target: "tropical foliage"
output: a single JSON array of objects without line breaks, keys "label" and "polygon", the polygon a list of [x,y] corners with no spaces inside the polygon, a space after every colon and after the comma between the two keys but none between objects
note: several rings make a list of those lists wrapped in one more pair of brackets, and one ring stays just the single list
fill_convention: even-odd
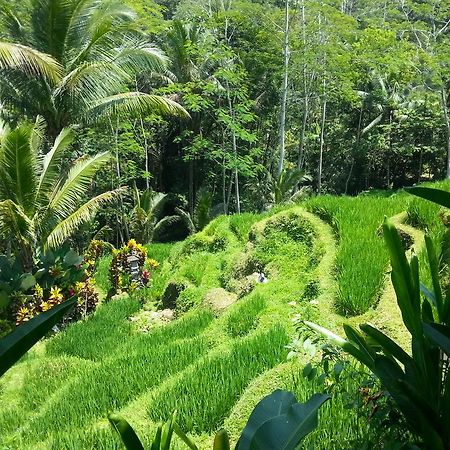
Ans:
[{"label": "tropical foliage", "polygon": [[[450,306],[448,299],[443,293],[440,281],[438,258],[432,241],[429,236],[425,237],[427,256],[433,286],[431,290],[420,282],[418,257],[413,253],[409,262],[398,233],[393,225],[385,221],[383,228],[385,240],[389,250],[392,269],[391,277],[404,324],[411,337],[410,344],[411,354],[381,331],[369,324],[360,325],[362,333],[348,325],[344,325],[347,341],[314,324],[307,322],[311,327],[330,337],[347,352],[363,364],[376,375],[392,397],[405,417],[412,434],[418,436],[421,445],[428,449],[450,449],[450,438],[447,432],[447,411],[450,406],[449,397],[448,359],[450,352],[449,344],[450,330],[448,325]],[[446,207],[450,207],[450,197],[447,192],[434,189],[417,188],[411,192],[434,201]]]},{"label": "tropical foliage", "polygon": [[164,73],[166,62],[164,55],[150,43],[147,37],[138,32],[133,25],[136,18],[135,12],[120,1],[112,0],[100,2],[92,0],[74,1],[46,0],[33,0],[31,11],[30,30],[21,25],[23,18],[16,17],[11,9],[5,10],[4,15],[11,42],[1,42],[0,47],[1,73],[0,96],[5,109],[3,113],[7,118],[25,115],[31,119],[40,114],[45,119],[51,136],[55,137],[64,127],[74,124],[95,122],[106,117],[115,117],[132,114],[138,115],[153,112],[180,115],[187,115],[181,107],[169,99],[138,91],[129,92],[128,86],[135,84],[135,77],[142,72]]},{"label": "tropical foliage", "polygon": [[39,119],[35,124],[23,123],[13,130],[6,126],[1,131],[0,152],[0,236],[7,243],[8,249],[20,262],[23,272],[30,270],[40,251],[44,252],[62,245],[82,224],[92,219],[99,206],[113,200],[118,191],[108,191],[86,200],[86,196],[94,176],[111,159],[108,153],[99,154],[92,157],[82,157],[73,162],[68,170],[64,170],[63,162],[67,156],[67,150],[74,140],[74,132],[70,129],[65,129],[58,135],[48,153],[45,152],[45,126]]},{"label": "tropical foliage", "polygon": [[[317,416],[318,410],[329,397],[325,395],[316,394],[304,404],[298,403],[292,393],[285,391],[277,390],[260,401],[252,413],[246,425],[236,446],[236,450],[247,450],[251,449],[258,450],[268,449],[279,450],[295,450],[304,438],[317,427],[318,418]],[[172,434],[176,433],[191,450],[199,449],[182,431],[176,422],[175,412],[170,420],[163,425],[159,426],[154,440],[151,446],[152,449],[171,449]],[[136,434],[126,420],[116,415],[109,415],[109,422],[120,435],[127,450],[139,450],[144,448]],[[230,450],[229,437],[224,429],[215,434],[213,450]]]}]

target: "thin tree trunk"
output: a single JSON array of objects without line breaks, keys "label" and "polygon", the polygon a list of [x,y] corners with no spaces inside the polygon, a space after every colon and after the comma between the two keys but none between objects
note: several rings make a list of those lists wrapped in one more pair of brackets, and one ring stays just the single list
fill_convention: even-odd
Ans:
[{"label": "thin tree trunk", "polygon": [[223,202],[223,206],[224,214],[227,215],[228,215],[228,210],[226,190],[226,173],[225,162],[225,158],[223,158],[222,173],[222,188]]},{"label": "thin tree trunk", "polygon": [[288,85],[288,77],[289,55],[289,0],[285,0],[285,18],[284,41],[284,73],[282,87],[282,94],[280,116],[280,127],[279,131],[280,135],[280,150],[278,166],[277,173],[279,177],[282,173],[285,155],[285,133],[286,113],[286,109]]},{"label": "thin tree trunk", "polygon": [[232,149],[235,162],[234,174],[235,184],[236,205],[237,209],[237,213],[240,214],[241,210],[240,205],[240,200],[239,183],[237,163],[237,142],[236,133],[234,128],[235,120],[235,113],[232,102],[230,93],[230,89],[228,81],[226,81],[227,96],[229,112],[233,124],[232,131]]},{"label": "thin tree trunk", "polygon": [[327,99],[328,98],[324,97],[322,112],[321,126],[320,143],[319,167],[318,176],[318,191],[319,195],[321,193],[322,185],[322,176],[323,162],[324,140],[324,134],[326,118],[327,103]]},{"label": "thin tree trunk", "polygon": [[[308,86],[306,78],[306,63],[304,60],[303,65],[303,91],[304,99],[303,106],[304,106],[300,138],[299,149],[299,154],[298,158],[297,167],[300,171],[303,168],[305,159],[305,139],[306,129],[309,111],[309,93]],[[306,29],[305,6],[305,0],[302,0],[301,9],[302,42],[303,44],[303,56],[305,60],[306,44]]]},{"label": "thin tree trunk", "polygon": [[228,189],[227,197],[226,208],[229,214],[229,208],[231,197],[233,182],[234,181],[233,176],[230,176],[230,179]]},{"label": "thin tree trunk", "polygon": [[388,135],[389,141],[389,151],[387,161],[387,189],[389,189],[391,184],[391,169],[390,160],[392,153],[393,144],[392,139],[392,130],[393,118],[393,114],[392,110],[390,110],[389,115],[389,137]]},{"label": "thin tree trunk", "polygon": [[447,162],[446,175],[447,178],[450,178],[450,120],[448,108],[447,103],[447,93],[444,85],[442,85],[441,92],[441,102],[444,116],[446,131]]},{"label": "thin tree trunk", "polygon": [[[363,104],[360,109],[359,119],[357,133],[357,137],[355,145],[355,150],[358,151],[360,141],[361,137],[362,119],[363,113]],[[355,162],[355,156],[356,155],[352,154],[352,160],[348,176],[346,180],[345,188],[345,192],[343,193],[347,194],[348,190],[348,185],[350,181],[352,175]]]},{"label": "thin tree trunk", "polygon": [[189,167],[188,171],[189,173],[189,211],[192,218],[194,215],[194,161],[191,156],[188,163]]},{"label": "thin tree trunk", "polygon": [[150,187],[149,182],[149,171],[150,173],[149,166],[148,144],[147,136],[146,138],[146,136],[143,121],[141,116],[140,118],[140,122],[141,130],[144,142],[145,158],[145,168],[146,176],[145,178],[146,188],[148,191]]},{"label": "thin tree trunk", "polygon": [[417,182],[419,183],[421,182],[423,166],[423,149],[421,148],[420,147],[419,164],[418,177]]},{"label": "thin tree trunk", "polygon": [[[126,222],[124,211],[124,207],[122,195],[119,193],[118,197],[119,205],[119,212],[116,213],[117,224],[118,228],[118,237],[120,240],[120,244],[126,243],[124,242],[129,240],[129,233],[127,221]],[[115,136],[115,156],[116,168],[117,184],[118,182],[117,188],[120,187],[121,174],[120,163],[118,148],[118,131],[119,123],[117,118],[115,129],[113,127],[113,131]],[[122,230],[121,224],[125,225]],[[111,126],[112,128],[112,122],[110,122]],[[124,229],[125,233],[122,233]]]}]

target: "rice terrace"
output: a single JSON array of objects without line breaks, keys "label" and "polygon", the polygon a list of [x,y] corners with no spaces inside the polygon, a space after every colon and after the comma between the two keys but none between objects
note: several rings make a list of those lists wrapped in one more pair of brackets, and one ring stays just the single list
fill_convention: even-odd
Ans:
[{"label": "rice terrace", "polygon": [[181,0],[26,0],[0,3],[0,450],[182,449],[245,450],[450,450],[450,127],[449,96],[450,1],[260,0],[197,1]]}]

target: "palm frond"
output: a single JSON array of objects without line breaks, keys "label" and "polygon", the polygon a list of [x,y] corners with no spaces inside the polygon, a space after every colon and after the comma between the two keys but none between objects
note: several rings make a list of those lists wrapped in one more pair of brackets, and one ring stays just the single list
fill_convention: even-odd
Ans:
[{"label": "palm frond", "polygon": [[97,63],[84,63],[65,76],[58,87],[53,94],[54,103],[59,107],[80,113],[89,109],[90,105],[118,92],[122,90],[126,89],[126,83],[131,80],[128,74],[123,70],[111,63],[105,62],[99,62]]},{"label": "palm frond", "polygon": [[64,45],[66,52],[70,54],[73,49],[80,48],[85,40],[86,33],[92,20],[92,17],[99,5],[101,0],[75,0],[73,7],[72,14],[69,21]]},{"label": "palm frond", "polygon": [[26,40],[26,35],[25,28],[18,17],[15,15],[11,9],[7,7],[2,7],[2,22],[4,26],[7,30],[9,37],[16,41],[25,42]]},{"label": "palm frond", "polygon": [[42,169],[39,178],[35,197],[35,201],[38,206],[43,206],[48,200],[52,190],[60,175],[62,159],[66,150],[72,143],[75,137],[73,130],[65,127],[57,137],[51,149],[42,159]]},{"label": "palm frond", "polygon": [[160,192],[156,192],[149,190],[147,190],[142,194],[141,201],[142,208],[146,211],[148,215],[151,215],[157,218],[161,216],[166,205],[170,199],[168,195]]},{"label": "palm frond", "polygon": [[129,73],[152,72],[160,72],[164,71],[167,65],[167,58],[161,50],[156,47],[151,45],[147,42],[137,41],[133,39],[125,40],[118,52],[114,55],[112,62],[116,65]]},{"label": "palm frond", "polygon": [[93,105],[88,113],[87,122],[95,122],[108,117],[140,117],[152,114],[157,114],[175,116],[183,118],[190,117],[188,112],[179,104],[167,98],[155,95],[147,94],[140,92],[130,92],[126,93],[118,94],[106,98]]},{"label": "palm frond", "polygon": [[123,24],[133,22],[137,16],[134,11],[119,0],[110,0],[96,1],[94,0],[87,3],[80,8],[78,12],[78,16],[79,24],[75,21],[68,32],[67,45],[71,48],[73,56],[70,65],[73,66],[88,61],[109,60],[105,56],[109,50],[119,46],[124,37]]},{"label": "palm frond", "polygon": [[176,223],[179,222],[180,218],[179,215],[173,215],[171,216],[166,216],[156,223],[153,229],[153,235],[154,237],[158,236],[162,234],[163,230],[168,228],[172,226]]},{"label": "palm frond", "polygon": [[63,220],[75,211],[82,197],[90,186],[93,177],[97,172],[101,168],[110,160],[110,155],[107,151],[89,158],[84,158],[77,161],[70,170],[64,182],[57,185],[53,191],[49,204],[49,210],[52,211],[53,215],[61,220]]},{"label": "palm frond", "polygon": [[31,147],[30,142],[33,126],[26,122],[15,129],[4,134],[1,140],[0,147],[0,200],[10,199],[16,204],[20,205],[27,214],[32,214],[35,208],[34,199],[34,195],[36,188],[36,166],[37,156]]},{"label": "palm frond", "polygon": [[37,117],[31,131],[30,142],[30,147],[36,156],[38,158],[44,142],[45,138],[45,134],[46,124],[44,118],[38,115]]},{"label": "palm frond", "polygon": [[9,199],[0,202],[0,236],[7,238],[11,238],[22,243],[25,242],[33,243],[35,240],[33,224],[21,207]]},{"label": "palm frond", "polygon": [[63,60],[65,42],[75,3],[71,0],[34,0],[32,14],[32,28],[34,39],[38,49],[52,56],[59,61]]},{"label": "palm frond", "polygon": [[41,77],[51,84],[55,84],[61,79],[62,69],[61,65],[49,55],[28,47],[22,45],[5,42],[0,42],[0,70],[19,70],[33,77]]},{"label": "palm frond", "polygon": [[195,226],[192,220],[192,218],[190,214],[177,207],[176,209],[175,207],[175,211],[182,220],[182,221],[186,226],[189,232],[189,234],[191,234],[195,232]]},{"label": "palm frond", "polygon": [[63,244],[82,224],[92,220],[99,208],[104,204],[113,201],[119,194],[123,190],[119,189],[118,190],[106,192],[95,197],[85,203],[74,212],[59,223],[49,234],[44,245],[44,249],[55,248]]}]

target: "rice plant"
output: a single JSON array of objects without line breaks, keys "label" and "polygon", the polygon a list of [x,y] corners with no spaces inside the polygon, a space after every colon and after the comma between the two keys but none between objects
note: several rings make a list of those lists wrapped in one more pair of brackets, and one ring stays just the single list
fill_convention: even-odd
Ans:
[{"label": "rice plant", "polygon": [[345,197],[323,196],[313,198],[306,202],[307,208],[329,222],[334,228],[339,240],[339,245],[336,264],[336,272],[338,283],[338,296],[336,300],[336,307],[339,312],[345,315],[356,315],[364,313],[371,307],[376,305],[382,288],[388,263],[388,253],[380,233],[380,227],[385,215],[392,216],[401,212],[407,208],[408,200],[406,194],[398,194],[387,198],[371,197]]},{"label": "rice plant", "polygon": [[257,327],[259,314],[266,306],[266,302],[265,298],[257,294],[241,301],[228,316],[226,327],[228,333],[234,338],[246,335],[253,329]]},{"label": "rice plant", "polygon": [[173,411],[177,409],[177,421],[183,430],[199,432],[211,432],[217,429],[223,421],[250,381],[258,375],[284,360],[286,356],[285,345],[289,339],[283,327],[275,326],[266,331],[255,332],[243,339],[233,342],[230,349],[221,349],[213,354],[198,361],[193,367],[174,383],[163,389],[157,391],[148,406],[148,416],[154,421],[159,421],[170,416]]}]

